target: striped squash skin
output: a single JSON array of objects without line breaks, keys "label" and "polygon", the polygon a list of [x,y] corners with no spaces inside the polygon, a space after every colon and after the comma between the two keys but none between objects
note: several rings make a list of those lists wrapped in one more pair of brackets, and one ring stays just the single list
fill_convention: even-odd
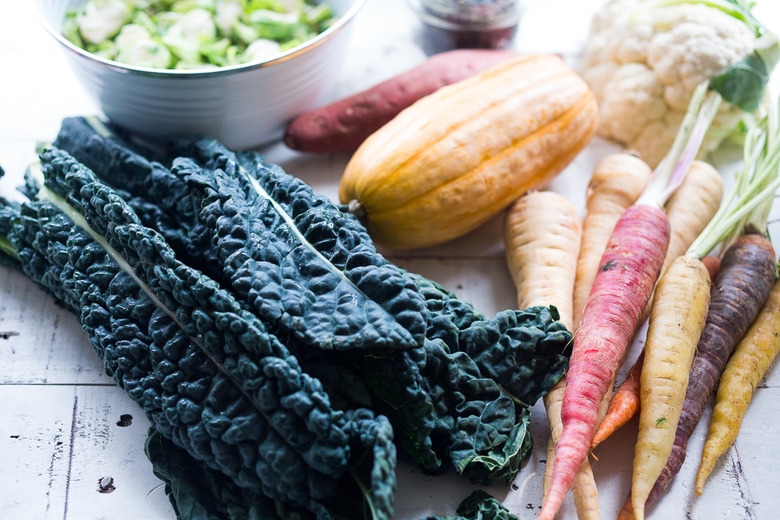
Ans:
[{"label": "striped squash skin", "polygon": [[384,246],[400,249],[427,247],[448,241],[472,231],[506,208],[524,192],[544,187],[568,165],[593,137],[598,123],[598,112],[595,98],[586,83],[557,55],[520,55],[475,76],[447,86],[417,101],[365,140],[348,162],[340,182],[339,197],[342,203],[350,203],[363,218],[373,239]]}]

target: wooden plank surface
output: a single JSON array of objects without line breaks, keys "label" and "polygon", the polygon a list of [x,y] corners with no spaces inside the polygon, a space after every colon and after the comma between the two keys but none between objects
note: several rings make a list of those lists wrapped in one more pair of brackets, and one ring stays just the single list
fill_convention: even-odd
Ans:
[{"label": "wooden plank surface", "polygon": [[[175,516],[142,451],[148,423],[137,407],[105,375],[75,316],[62,309],[20,273],[0,266],[0,510],[5,518],[45,520],[172,520]],[[97,113],[96,105],[86,97],[65,63],[60,50],[38,23],[34,2],[14,2],[14,15],[0,17],[0,89],[0,165],[9,173],[0,186],[6,196],[34,156],[35,143],[54,138],[63,116]],[[706,416],[690,444],[691,455],[666,498],[652,512],[651,518],[709,520],[774,519],[780,506],[774,469],[779,465],[780,376],[774,369],[758,391],[737,443],[717,467],[701,499],[693,494],[693,477],[706,430]],[[487,315],[514,305],[514,291],[504,260],[499,217],[474,233],[439,247],[388,256],[400,265],[434,279],[469,300]],[[425,59],[414,40],[414,17],[401,0],[369,0],[354,31],[355,44],[333,98],[367,87]],[[557,52],[575,64],[593,11],[602,0],[530,0],[516,43],[522,51]],[[400,465],[397,519],[410,520],[431,513],[451,513],[472,487],[450,475],[431,477],[408,465]],[[614,518],[628,489],[635,424],[631,424],[596,452],[594,467],[600,488],[604,518]],[[524,518],[533,518],[541,503],[541,479],[544,469],[547,431],[542,408],[534,407],[532,429],[536,449],[512,486],[489,489]],[[317,191],[334,198],[346,157],[338,156],[315,157],[296,154],[277,144],[263,149],[269,159],[310,183]],[[587,182],[597,160],[616,148],[597,139],[552,185],[582,207]],[[780,4],[775,0],[762,0],[758,6],[776,25],[780,20]],[[561,517],[565,520],[576,518],[568,500]],[[130,426],[118,426],[122,414],[133,415]],[[109,493],[99,487],[110,479],[114,485]]]}]

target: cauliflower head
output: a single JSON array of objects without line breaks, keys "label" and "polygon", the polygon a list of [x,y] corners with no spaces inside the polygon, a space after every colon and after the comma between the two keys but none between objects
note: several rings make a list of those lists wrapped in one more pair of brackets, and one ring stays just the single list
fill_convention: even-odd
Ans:
[{"label": "cauliflower head", "polygon": [[[592,89],[599,104],[600,116],[599,135],[622,144],[640,155],[651,167],[655,167],[670,149],[694,91],[699,84],[740,60],[753,51],[757,37],[751,27],[721,10],[701,4],[683,4],[654,9],[655,0],[609,0],[593,17],[579,72]],[[699,152],[704,154],[713,150],[734,132],[744,114],[739,108],[724,101]]]}]

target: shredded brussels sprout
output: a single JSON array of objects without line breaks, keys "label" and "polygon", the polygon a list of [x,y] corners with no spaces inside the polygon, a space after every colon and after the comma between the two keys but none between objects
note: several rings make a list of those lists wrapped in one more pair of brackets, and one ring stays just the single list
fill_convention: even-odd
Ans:
[{"label": "shredded brussels sprout", "polygon": [[336,17],[327,3],[317,3],[313,0],[88,0],[84,5],[67,13],[62,34],[73,44],[103,58],[134,66],[159,69],[198,69],[231,66],[270,59],[317,36],[333,24]]}]

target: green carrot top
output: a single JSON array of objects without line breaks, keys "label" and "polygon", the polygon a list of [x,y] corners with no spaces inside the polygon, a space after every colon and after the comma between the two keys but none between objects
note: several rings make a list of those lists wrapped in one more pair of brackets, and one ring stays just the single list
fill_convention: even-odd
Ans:
[{"label": "green carrot top", "polygon": [[745,139],[742,168],[736,173],[734,187],[714,217],[688,249],[687,255],[703,258],[718,246],[729,242],[749,229],[754,232],[766,233],[766,226],[773,202],[775,193],[780,186],[780,135],[778,135],[778,100],[773,96],[767,96],[768,108],[767,114],[754,126],[749,128]]}]

